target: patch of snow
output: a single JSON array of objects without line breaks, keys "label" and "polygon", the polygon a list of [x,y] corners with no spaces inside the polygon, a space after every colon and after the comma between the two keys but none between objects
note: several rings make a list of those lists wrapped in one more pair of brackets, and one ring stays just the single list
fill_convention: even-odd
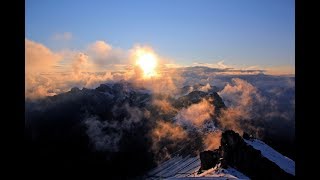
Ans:
[{"label": "patch of snow", "polygon": [[251,179],[247,177],[247,176],[233,168],[229,167],[226,169],[220,167],[220,163],[213,168],[211,168],[202,173],[197,175],[196,177],[207,177],[218,178],[235,179]]},{"label": "patch of snow", "polygon": [[235,176],[240,179],[249,179],[249,177],[248,177],[239,171],[231,167],[229,167],[225,170],[229,171],[227,172]]}]

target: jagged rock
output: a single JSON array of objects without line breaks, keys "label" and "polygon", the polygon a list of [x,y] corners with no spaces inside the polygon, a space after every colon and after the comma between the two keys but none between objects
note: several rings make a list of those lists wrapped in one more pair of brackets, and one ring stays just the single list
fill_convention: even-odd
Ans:
[{"label": "jagged rock", "polygon": [[205,170],[207,170],[216,166],[217,162],[218,163],[221,156],[220,151],[221,150],[217,149],[213,151],[209,151],[211,150],[201,152],[200,155],[201,166],[198,172],[198,174],[202,173]]},{"label": "jagged rock", "polygon": [[243,138],[249,140],[250,139],[250,135],[248,133],[244,132],[243,134]]},{"label": "jagged rock", "polygon": [[250,134],[250,136],[248,133],[244,132],[242,136],[244,138],[242,139],[250,140],[254,139],[253,135]]},{"label": "jagged rock", "polygon": [[81,90],[77,87],[73,87],[70,91],[74,93],[77,92],[79,92]]},{"label": "jagged rock", "polygon": [[201,170],[206,170],[211,168],[214,167],[218,159],[213,158],[215,157],[215,156],[213,151],[205,151],[200,153],[201,166]]},{"label": "jagged rock", "polygon": [[100,86],[96,88],[97,91],[102,92],[111,92],[112,90],[112,89],[109,85],[103,84],[100,85]]}]

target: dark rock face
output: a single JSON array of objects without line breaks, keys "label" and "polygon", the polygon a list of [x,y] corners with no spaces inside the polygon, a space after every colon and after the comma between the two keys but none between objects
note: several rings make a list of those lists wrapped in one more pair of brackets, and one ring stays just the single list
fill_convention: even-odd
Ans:
[{"label": "dark rock face", "polygon": [[73,87],[70,91],[76,93],[74,92],[79,92],[81,90],[77,87]]},{"label": "dark rock face", "polygon": [[208,150],[210,151],[205,151],[200,153],[201,166],[201,170],[206,170],[212,168],[216,165],[218,161],[220,156],[219,155],[217,151],[212,151]]},{"label": "dark rock face", "polygon": [[250,136],[248,133],[244,132],[242,136],[244,138],[242,139],[250,140],[254,139],[254,136],[250,134]]},{"label": "dark rock face", "polygon": [[250,135],[248,133],[244,132],[243,134],[243,138],[247,140],[251,139],[250,138]]},{"label": "dark rock face", "polygon": [[227,130],[222,134],[221,143],[221,147],[223,160],[223,164],[227,164],[237,169],[252,179],[290,179],[294,177],[287,173],[279,167],[274,163],[266,158],[262,156],[260,151],[255,149],[251,146],[247,145],[241,137],[240,135],[231,130]]}]

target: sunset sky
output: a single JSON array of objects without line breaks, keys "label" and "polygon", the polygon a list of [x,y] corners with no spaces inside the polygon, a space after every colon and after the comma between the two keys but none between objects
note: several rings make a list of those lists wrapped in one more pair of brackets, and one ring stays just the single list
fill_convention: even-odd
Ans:
[{"label": "sunset sky", "polygon": [[83,50],[96,41],[102,41],[116,49],[127,51],[138,44],[150,46],[158,54],[172,60],[177,64],[187,66],[197,63],[207,63],[212,64],[220,62],[229,65],[244,67],[272,68],[278,70],[284,69],[294,74],[295,55],[294,0],[266,0],[262,1],[252,0],[231,0],[227,1],[221,0],[164,0],[158,1],[140,0],[136,1],[130,0],[97,0],[93,1],[75,0],[26,0],[26,32],[25,33],[26,39],[40,43],[55,52],[66,50]]},{"label": "sunset sky", "polygon": [[[176,178],[183,174],[187,177],[231,177],[245,179],[261,177],[269,174],[273,177],[288,177],[295,174],[296,145],[295,120],[295,0],[25,0],[25,57],[24,76],[25,102],[24,106],[26,151],[32,172],[73,172],[91,174],[100,174],[110,179]],[[229,144],[240,138],[241,142],[234,146],[238,156],[227,156]],[[244,157],[255,163],[253,167],[241,162],[235,165],[233,161]],[[203,155],[215,156],[214,161],[205,161],[210,167],[203,168]],[[180,171],[160,171],[168,163],[174,162],[172,168]],[[259,169],[258,175],[250,172],[256,170],[256,166],[267,168],[265,172]],[[225,170],[234,165],[238,167],[229,172]],[[255,153],[261,151],[258,160]],[[244,152],[238,150],[242,147],[246,147]],[[255,142],[257,147],[253,147],[252,142]],[[221,162],[221,158],[228,160]]]}]

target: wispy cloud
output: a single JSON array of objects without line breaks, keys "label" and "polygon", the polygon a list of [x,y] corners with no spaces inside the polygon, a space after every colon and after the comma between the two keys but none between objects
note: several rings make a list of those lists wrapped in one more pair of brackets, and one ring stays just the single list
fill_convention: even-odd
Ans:
[{"label": "wispy cloud", "polygon": [[276,75],[294,75],[295,73],[295,67],[291,65],[281,65],[279,66],[271,66],[263,68],[265,69],[267,74]]},{"label": "wispy cloud", "polygon": [[257,74],[261,73],[273,75],[294,75],[295,73],[295,67],[291,65],[277,65],[271,66],[251,65],[238,65],[226,64],[224,60],[213,63],[206,63],[196,62],[191,65],[193,67],[201,66],[215,69],[219,69],[221,74],[231,74],[229,75],[235,74],[233,75],[240,74]]},{"label": "wispy cloud", "polygon": [[218,63],[206,63],[196,62],[191,65],[193,66],[203,66],[213,68],[224,69],[231,68],[231,66],[225,64],[223,60],[221,61],[216,62]]},{"label": "wispy cloud", "polygon": [[248,82],[244,80],[237,78],[233,78],[232,83],[228,83],[220,93],[219,93],[222,98],[228,109],[223,110],[219,119],[220,125],[224,128],[228,129],[232,129],[240,133],[242,133],[244,129],[247,130],[252,130],[253,126],[248,123],[252,118],[254,116],[255,108],[256,103],[261,104],[264,102],[264,98],[260,94],[257,88]]},{"label": "wispy cloud", "polygon": [[72,39],[73,37],[72,33],[70,32],[65,32],[61,33],[57,33],[52,36],[52,39],[58,41],[68,41]]},{"label": "wispy cloud", "polygon": [[212,104],[212,99],[210,103],[210,101],[203,99],[200,103],[196,104],[193,104],[187,108],[183,108],[178,114],[176,117],[177,122],[180,124],[192,125],[193,126],[200,127],[204,125],[205,121],[211,121],[211,119],[214,113],[214,107]]}]

